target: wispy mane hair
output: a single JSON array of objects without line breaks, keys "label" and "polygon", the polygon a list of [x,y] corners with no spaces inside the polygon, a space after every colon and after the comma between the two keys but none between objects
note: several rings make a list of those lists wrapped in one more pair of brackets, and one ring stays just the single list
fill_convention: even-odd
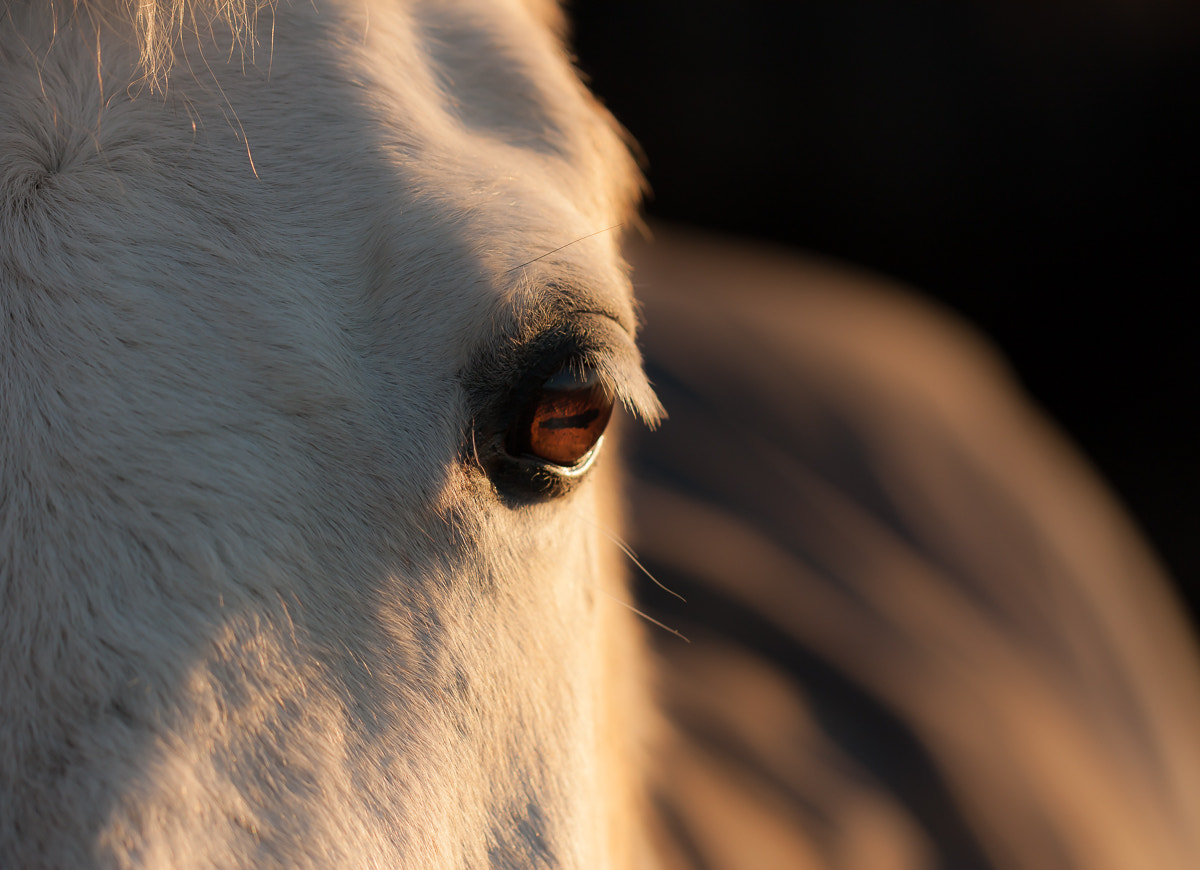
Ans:
[{"label": "wispy mane hair", "polygon": [[226,29],[231,38],[231,50],[253,54],[260,14],[273,15],[277,0],[74,0],[74,8],[96,21],[101,21],[125,29],[132,25],[138,51],[140,72],[153,89],[164,87],[173,64],[176,45],[189,33],[209,33]]},{"label": "wispy mane hair", "polygon": [[[210,33],[219,29],[227,29],[231,41],[230,50],[254,56],[260,15],[273,16],[279,0],[73,0],[74,8],[97,20],[124,19],[132,25],[138,49],[140,71],[153,90],[164,87],[174,62],[175,47],[187,33]],[[560,37],[565,36],[566,24],[558,0],[526,0],[525,4],[549,29]]]}]

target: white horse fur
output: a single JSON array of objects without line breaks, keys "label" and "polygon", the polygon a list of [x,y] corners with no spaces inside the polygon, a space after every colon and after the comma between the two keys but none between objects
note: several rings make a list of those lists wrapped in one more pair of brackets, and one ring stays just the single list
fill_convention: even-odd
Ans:
[{"label": "white horse fur", "polygon": [[676,419],[636,452],[630,499],[640,551],[692,596],[679,621],[696,645],[659,632],[648,652],[626,588],[619,490],[611,444],[569,470],[518,462],[510,433],[532,394],[567,367],[652,424],[661,414],[634,344],[637,316],[619,246],[641,183],[620,133],[566,61],[559,8],[540,0],[291,0],[275,8],[201,0],[0,0],[0,870],[251,868],[878,870],[1193,870],[1200,854],[1200,675],[1193,641],[1136,533],[972,337],[853,274],[694,240],[630,250],[648,311],[650,360]]},{"label": "white horse fur", "polygon": [[636,619],[624,606],[606,458],[570,493],[541,501],[505,498],[478,461],[478,432],[530,366],[525,350],[565,336],[628,407],[650,421],[660,414],[632,343],[637,319],[614,228],[629,222],[640,182],[619,132],[582,86],[560,46],[558,9],[510,2],[319,0],[223,18],[215,8],[8,0],[0,8],[0,823],[0,868],[173,867],[603,868],[636,866],[642,854],[636,757],[645,731]]}]

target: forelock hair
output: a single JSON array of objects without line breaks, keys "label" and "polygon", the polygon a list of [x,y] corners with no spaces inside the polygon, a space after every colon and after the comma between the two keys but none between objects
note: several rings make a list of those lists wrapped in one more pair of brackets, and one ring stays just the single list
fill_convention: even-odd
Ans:
[{"label": "forelock hair", "polygon": [[246,52],[254,46],[260,16],[273,16],[277,0],[73,0],[76,9],[95,21],[124,30],[132,28],[137,47],[140,72],[153,90],[164,87],[173,64],[176,46],[187,33],[208,33],[219,29],[228,31],[232,38],[232,49]]},{"label": "forelock hair", "polygon": [[[75,6],[98,20],[111,20],[115,15],[132,23],[138,49],[140,71],[152,89],[164,88],[173,64],[176,44],[188,33],[210,33],[216,28],[226,29],[231,37],[233,51],[253,53],[260,17],[272,16],[280,0],[114,0],[74,0]],[[523,0],[536,19],[562,40],[566,35],[566,20],[558,0]]]}]

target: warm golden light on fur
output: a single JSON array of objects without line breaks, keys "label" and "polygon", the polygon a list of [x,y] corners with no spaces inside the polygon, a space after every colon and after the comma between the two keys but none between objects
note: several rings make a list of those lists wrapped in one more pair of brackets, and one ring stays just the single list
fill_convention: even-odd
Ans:
[{"label": "warm golden light on fur", "polygon": [[[568,56],[559,6],[538,0],[303,0],[277,5],[177,1],[62,7],[39,0],[9,0],[0,10],[0,867],[57,870],[353,870],[957,869],[1194,870],[1200,850],[1200,690],[1194,646],[1137,534],[1084,466],[1015,391],[1000,361],[968,330],[878,280],[811,260],[660,230],[656,247],[631,239],[641,181],[621,130],[584,87]],[[647,575],[645,600],[635,598],[631,573]]]}]

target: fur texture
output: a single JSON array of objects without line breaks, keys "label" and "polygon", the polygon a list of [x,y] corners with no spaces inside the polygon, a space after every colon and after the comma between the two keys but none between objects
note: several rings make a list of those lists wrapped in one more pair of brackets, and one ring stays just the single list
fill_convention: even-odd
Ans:
[{"label": "fur texture", "polygon": [[[639,182],[621,137],[565,61],[552,11],[505,3],[332,0],[278,7],[91,6],[78,10],[7,0],[0,23],[0,754],[0,867],[230,867],[595,868],[632,866],[643,850],[634,822],[640,785],[623,774],[640,738],[637,636],[627,611],[595,479],[550,502],[506,502],[471,456],[477,421],[490,411],[472,384],[503,381],[511,352],[550,329],[598,332],[594,363],[629,406],[652,418],[658,411],[632,346],[635,317],[616,232],[596,232],[628,221]],[[621,715],[600,711],[620,665]],[[138,86],[175,64],[165,94]]]}]

